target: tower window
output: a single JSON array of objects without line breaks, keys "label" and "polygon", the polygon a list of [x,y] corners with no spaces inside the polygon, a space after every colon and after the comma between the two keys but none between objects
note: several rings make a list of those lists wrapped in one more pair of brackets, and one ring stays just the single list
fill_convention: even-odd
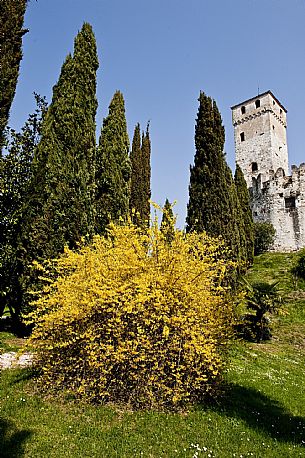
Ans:
[{"label": "tower window", "polygon": [[240,138],[241,142],[245,141],[245,136],[244,132],[241,132],[240,134]]},{"label": "tower window", "polygon": [[282,109],[280,109],[280,115],[282,115]]},{"label": "tower window", "polygon": [[288,209],[292,209],[296,208],[296,201],[295,197],[289,197],[285,198],[285,208]]},{"label": "tower window", "polygon": [[241,108],[241,113],[244,114],[246,113],[246,108],[247,107],[243,106]]},{"label": "tower window", "polygon": [[272,128],[273,126],[273,130],[275,130],[275,126],[273,124]]},{"label": "tower window", "polygon": [[260,100],[256,100],[255,103],[256,108],[259,108],[260,106]]},{"label": "tower window", "polygon": [[251,166],[252,172],[256,172],[258,171],[258,167],[257,162],[252,162]]}]

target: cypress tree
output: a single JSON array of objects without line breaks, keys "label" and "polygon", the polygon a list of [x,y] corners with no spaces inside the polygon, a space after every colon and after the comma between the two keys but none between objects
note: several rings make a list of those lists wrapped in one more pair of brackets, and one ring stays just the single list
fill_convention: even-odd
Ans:
[{"label": "cypress tree", "polygon": [[172,205],[166,197],[166,200],[163,208],[163,212],[161,224],[160,229],[163,234],[168,242],[169,244],[173,240],[175,232],[175,219],[172,208]]},{"label": "cypress tree", "polygon": [[24,282],[23,290],[27,289],[28,271],[25,266],[35,259],[44,259],[56,256],[61,252],[66,244],[73,248],[84,237],[90,237],[94,231],[94,219],[93,200],[95,165],[95,118],[97,106],[96,95],[96,73],[98,63],[95,38],[91,26],[85,23],[75,39],[73,56],[68,55],[62,67],[58,82],[53,89],[53,96],[42,126],[41,140],[36,150],[33,163],[33,175],[28,202],[24,209],[23,233],[20,242],[20,258],[26,274],[20,280]]},{"label": "cypress tree", "polygon": [[1,0],[0,9],[0,22],[1,26],[0,39],[0,152],[4,143],[4,130],[8,121],[10,108],[15,94],[20,64],[22,57],[22,36],[28,31],[22,28],[23,26],[27,0]]},{"label": "cypress tree", "polygon": [[227,165],[223,151],[224,147],[225,135],[221,117],[215,101],[201,92],[199,98],[199,106],[195,129],[195,145],[196,149],[194,163],[190,170],[189,201],[187,209],[187,231],[194,230],[200,232],[204,230],[212,236],[222,236],[231,250],[233,260],[240,261],[240,236],[236,220],[236,211],[233,192],[234,184],[230,170]]},{"label": "cypress tree", "polygon": [[250,200],[249,193],[245,179],[242,171],[239,165],[237,163],[236,167],[234,180],[241,211],[241,215],[244,225],[244,230],[246,246],[246,256],[247,266],[253,265],[254,249],[254,227],[252,213],[250,206]]},{"label": "cypress tree", "polygon": [[[95,118],[97,106],[96,95],[96,72],[98,64],[95,39],[91,26],[85,23],[75,39],[74,50],[74,56],[68,55],[63,65],[58,82],[53,89],[53,97],[42,128],[42,136],[34,159],[33,198],[30,207],[34,214],[34,219],[31,223],[37,222],[41,228],[36,234],[39,238],[35,242],[38,257],[44,258],[56,255],[62,250],[65,243],[73,247],[83,236],[89,236],[93,234],[94,226],[93,193],[94,188],[95,140]],[[36,208],[40,203],[42,210]],[[43,243],[39,243],[40,236]]]},{"label": "cypress tree", "polygon": [[147,126],[146,132],[142,134],[142,142],[141,144],[140,127],[139,123],[135,128],[131,154],[130,153],[131,165],[131,189],[130,208],[133,220],[136,224],[144,228],[148,226],[150,218],[150,204],[151,190],[150,186],[151,170],[150,162],[151,150],[151,146],[149,132],[149,123]]},{"label": "cypress tree", "polygon": [[247,261],[247,256],[246,241],[244,223],[243,216],[240,205],[235,184],[231,170],[227,163],[225,163],[225,174],[229,191],[229,194],[231,202],[230,203],[232,211],[230,219],[228,219],[228,232],[237,236],[232,238],[229,244],[231,249],[234,254],[233,258],[238,262],[237,270],[238,274],[244,273],[248,264]]},{"label": "cypress tree", "polygon": [[149,124],[148,122],[145,134],[142,135],[142,144],[141,148],[142,154],[142,162],[143,176],[142,180],[143,184],[142,211],[142,221],[144,225],[149,225],[150,217],[150,209],[151,187],[151,144],[149,132]]},{"label": "cypress tree", "polygon": [[130,156],[131,166],[130,198],[130,202],[129,204],[131,215],[133,221],[136,225],[141,226],[142,216],[142,191],[143,187],[142,164],[141,135],[139,122],[135,127]]},{"label": "cypress tree", "polygon": [[128,216],[129,210],[130,188],[131,167],[129,155],[129,142],[125,112],[125,107],[123,95],[120,91],[116,91],[109,106],[109,114],[103,121],[97,154],[96,193],[96,229],[97,233],[103,233],[110,221],[118,221],[122,218],[124,221]]}]

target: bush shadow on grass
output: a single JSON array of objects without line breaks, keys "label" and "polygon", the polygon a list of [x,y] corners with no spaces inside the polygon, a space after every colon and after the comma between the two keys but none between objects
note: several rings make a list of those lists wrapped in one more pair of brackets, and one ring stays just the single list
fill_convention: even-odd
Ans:
[{"label": "bush shadow on grass", "polygon": [[0,417],[0,454],[1,458],[20,458],[24,456],[24,450],[25,442],[30,438],[33,433],[29,430],[18,430],[13,422],[5,420]]},{"label": "bush shadow on grass", "polygon": [[247,423],[249,427],[259,431],[279,441],[290,442],[298,445],[305,446],[305,417],[294,416],[288,411],[277,401],[268,397],[255,389],[233,384],[229,386],[223,401],[219,404],[215,410],[219,411],[223,415],[239,419]]},{"label": "bush shadow on grass", "polygon": [[33,367],[28,367],[26,368],[17,368],[13,369],[13,376],[11,379],[10,383],[12,386],[24,382],[34,379],[38,376],[38,371],[32,368]]}]

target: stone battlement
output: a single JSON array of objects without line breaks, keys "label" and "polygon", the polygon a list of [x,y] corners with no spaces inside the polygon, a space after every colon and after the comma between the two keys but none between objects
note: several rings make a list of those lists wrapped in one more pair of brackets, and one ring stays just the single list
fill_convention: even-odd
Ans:
[{"label": "stone battlement", "polygon": [[254,113],[250,113],[247,115],[243,115],[240,113],[235,116],[233,120],[233,126],[235,127],[237,126],[245,123],[261,116],[267,113],[268,113],[272,114],[274,118],[286,128],[287,126],[286,121],[286,117],[282,116],[281,116],[275,111],[271,105],[270,106],[266,106],[262,107],[263,108],[259,110]]}]

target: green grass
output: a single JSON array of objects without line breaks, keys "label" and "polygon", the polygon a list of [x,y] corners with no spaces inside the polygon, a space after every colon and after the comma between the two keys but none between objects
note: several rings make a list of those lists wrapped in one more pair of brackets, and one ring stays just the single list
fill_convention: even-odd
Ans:
[{"label": "green grass", "polygon": [[291,269],[296,262],[299,253],[266,253],[256,257],[255,260],[254,265],[247,274],[248,279],[252,281],[264,281],[268,282],[279,281],[279,285],[283,293],[288,293],[300,291],[304,291],[305,287],[305,282],[301,280],[295,281],[291,273]]},{"label": "green grass", "polygon": [[4,332],[0,332],[0,353],[2,353],[12,351],[18,351],[19,348],[23,346],[24,340],[20,338],[16,337],[11,333],[7,331],[2,331]]},{"label": "green grass", "polygon": [[114,406],[92,406],[69,400],[42,398],[36,391],[35,382],[28,370],[7,370],[2,372],[0,388],[0,457],[24,457],[72,457],[131,457],[168,458],[175,457],[244,457],[251,456],[260,458],[305,457],[305,302],[303,286],[299,284],[297,290],[290,276],[289,271],[295,255],[268,254],[257,257],[254,268],[248,273],[251,280],[273,281],[279,279],[283,292],[287,298],[285,308],[289,314],[275,318],[273,340],[263,344],[237,343],[234,348],[231,364],[226,374],[227,390],[216,406],[195,406],[191,410],[179,413],[143,412],[134,412]]},{"label": "green grass", "polygon": [[296,280],[291,273],[291,269],[294,265],[297,259],[298,253],[266,253],[255,258],[255,262],[253,267],[247,275],[248,280],[260,282],[270,282],[279,281],[278,287],[283,298],[284,302],[283,311],[285,314],[280,319],[278,324],[283,327],[281,334],[282,338],[285,338],[285,329],[287,330],[287,324],[291,325],[289,332],[290,335],[294,328],[305,335],[305,280]]}]

